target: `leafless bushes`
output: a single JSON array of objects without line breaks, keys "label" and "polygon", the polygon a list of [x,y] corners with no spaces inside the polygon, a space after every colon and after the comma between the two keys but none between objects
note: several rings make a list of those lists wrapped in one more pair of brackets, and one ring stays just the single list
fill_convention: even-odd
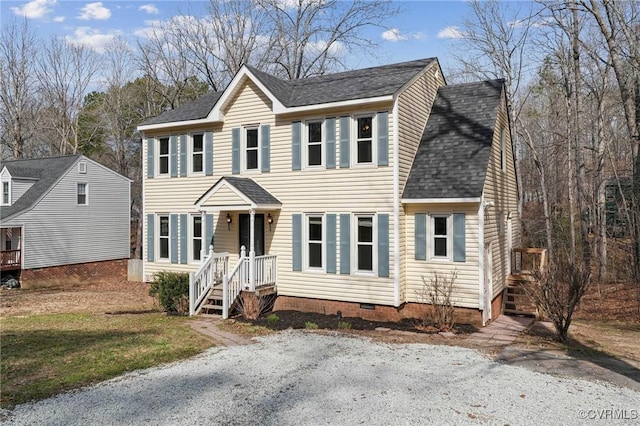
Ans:
[{"label": "leafless bushes", "polygon": [[433,272],[429,278],[422,277],[423,285],[421,289],[417,292],[417,297],[419,301],[430,305],[423,317],[423,322],[428,323],[433,323],[436,327],[442,331],[451,330],[455,324],[453,300],[452,295],[457,277],[457,270],[448,274]]}]

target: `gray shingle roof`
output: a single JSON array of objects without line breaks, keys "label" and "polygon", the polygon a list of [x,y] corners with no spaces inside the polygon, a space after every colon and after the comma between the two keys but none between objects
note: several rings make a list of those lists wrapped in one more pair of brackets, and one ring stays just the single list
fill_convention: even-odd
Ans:
[{"label": "gray shingle roof", "polygon": [[257,183],[249,178],[244,178],[228,176],[223,176],[197,200],[194,204],[198,204],[205,196],[206,194],[223,180],[227,182],[242,193],[254,203],[260,205],[281,205],[281,202]]},{"label": "gray shingle roof", "polygon": [[439,89],[419,146],[412,167],[403,195],[404,199],[441,198],[458,198],[481,197],[489,160],[493,134],[499,108],[504,80],[494,80],[474,83],[444,86]]},{"label": "gray shingle roof", "polygon": [[[418,60],[327,75],[296,80],[283,80],[250,66],[246,66],[274,96],[286,107],[297,107],[383,96],[394,94],[422,70],[436,60],[434,57]],[[140,124],[149,125],[179,121],[195,120],[205,118],[213,108],[223,92],[213,92],[173,110],[167,111]]]},{"label": "gray shingle roof", "polygon": [[210,92],[197,99],[172,110],[166,111],[155,117],[150,118],[139,125],[148,125],[180,121],[196,120],[206,118],[217,101],[221,96],[223,92]]},{"label": "gray shingle roof", "polygon": [[76,162],[80,155],[75,155],[71,156],[53,157],[48,158],[7,161],[0,162],[0,171],[6,166],[13,178],[22,178],[36,180],[34,184],[14,203],[10,206],[2,206],[0,216],[3,220],[30,208],[48,192],[55,182]]}]

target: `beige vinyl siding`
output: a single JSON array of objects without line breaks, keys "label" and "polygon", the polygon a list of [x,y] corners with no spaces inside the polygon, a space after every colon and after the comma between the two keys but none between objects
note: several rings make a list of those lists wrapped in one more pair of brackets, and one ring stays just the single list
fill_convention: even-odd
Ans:
[{"label": "beige vinyl siding", "polygon": [[[215,193],[214,197],[216,203],[220,205],[231,206],[246,205],[247,201],[240,197],[239,195],[226,185],[222,185]],[[205,199],[204,205],[208,204]]]},{"label": "beige vinyl siding", "polygon": [[[478,291],[479,285],[479,277],[478,238],[479,228],[477,212],[478,208],[477,204],[459,204],[437,205],[407,205],[405,211],[406,230],[405,234],[406,242],[406,275],[407,279],[406,302],[423,302],[419,296],[424,284],[423,277],[428,283],[433,273],[444,274],[449,274],[454,271],[458,273],[453,294],[454,305],[459,307],[478,308],[479,295]],[[415,213],[438,214],[465,213],[466,262],[457,262],[442,260],[431,260],[431,253],[428,247],[427,251],[427,260],[415,260]],[[431,223],[427,215],[427,247],[432,236]]]},{"label": "beige vinyl siding", "polygon": [[[269,211],[274,219],[271,228],[265,223],[265,252],[271,254],[278,253],[278,293],[283,295],[392,305],[393,301],[393,256],[390,252],[390,278],[292,271],[292,215],[308,213],[384,213],[389,214],[390,244],[393,248],[393,157],[389,155],[390,165],[379,167],[372,166],[343,169],[339,168],[340,150],[340,122],[336,119],[336,169],[292,171],[291,122],[308,118],[338,117],[352,113],[389,111],[389,135],[393,134],[392,103],[368,105],[357,110],[334,109],[314,112],[312,117],[296,115],[276,119],[271,110],[270,100],[251,82],[244,83],[225,112],[223,125],[209,129],[214,131],[214,175],[170,178],[147,179],[144,172],[145,213],[195,213],[194,202],[222,176],[232,174],[231,143],[231,129],[245,125],[270,124],[270,173],[246,172],[235,176],[252,178],[282,203],[282,210]],[[238,250],[238,214],[246,211],[230,212],[233,222],[229,231],[225,220],[227,211],[214,214],[215,249],[220,252],[229,251],[235,255]],[[147,262],[145,249],[145,276],[164,269],[180,271],[195,271],[198,266]],[[337,270],[340,271],[340,224],[338,215],[337,226]],[[186,129],[178,129],[170,134],[183,134]],[[150,132],[144,137],[153,137]],[[143,157],[146,164],[146,150]]]},{"label": "beige vinyl siding", "polygon": [[[513,247],[518,247],[520,239],[520,231],[517,207],[517,189],[512,149],[503,92],[503,96],[494,133],[493,142],[483,192],[485,202],[493,201],[494,205],[485,209],[484,230],[485,245],[493,242],[492,250],[493,270],[493,297],[497,296],[506,286],[506,278],[510,272],[510,254],[508,249],[506,217],[511,213],[512,223]],[[506,172],[501,171],[501,161],[500,152],[502,127],[505,128]],[[501,221],[504,233],[500,235]]]}]

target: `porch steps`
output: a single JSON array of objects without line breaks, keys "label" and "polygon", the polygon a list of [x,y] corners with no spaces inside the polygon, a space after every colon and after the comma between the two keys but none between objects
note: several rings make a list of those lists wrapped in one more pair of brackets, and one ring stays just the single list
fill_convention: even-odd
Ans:
[{"label": "porch steps", "polygon": [[222,284],[214,286],[210,291],[209,294],[201,306],[200,314],[205,315],[221,315],[223,308],[223,293]]},{"label": "porch steps", "polygon": [[511,274],[508,278],[503,300],[503,313],[508,315],[517,316],[537,317],[538,315],[537,309],[535,305],[530,299],[526,292],[524,287],[531,284],[534,276],[527,274]]}]

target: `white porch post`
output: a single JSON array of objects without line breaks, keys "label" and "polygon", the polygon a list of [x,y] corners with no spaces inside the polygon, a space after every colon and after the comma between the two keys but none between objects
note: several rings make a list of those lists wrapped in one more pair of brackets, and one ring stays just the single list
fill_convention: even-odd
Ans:
[{"label": "white porch post", "polygon": [[250,210],[250,240],[249,263],[249,286],[251,291],[255,291],[255,245],[254,241],[255,237],[255,211],[252,207]]}]

